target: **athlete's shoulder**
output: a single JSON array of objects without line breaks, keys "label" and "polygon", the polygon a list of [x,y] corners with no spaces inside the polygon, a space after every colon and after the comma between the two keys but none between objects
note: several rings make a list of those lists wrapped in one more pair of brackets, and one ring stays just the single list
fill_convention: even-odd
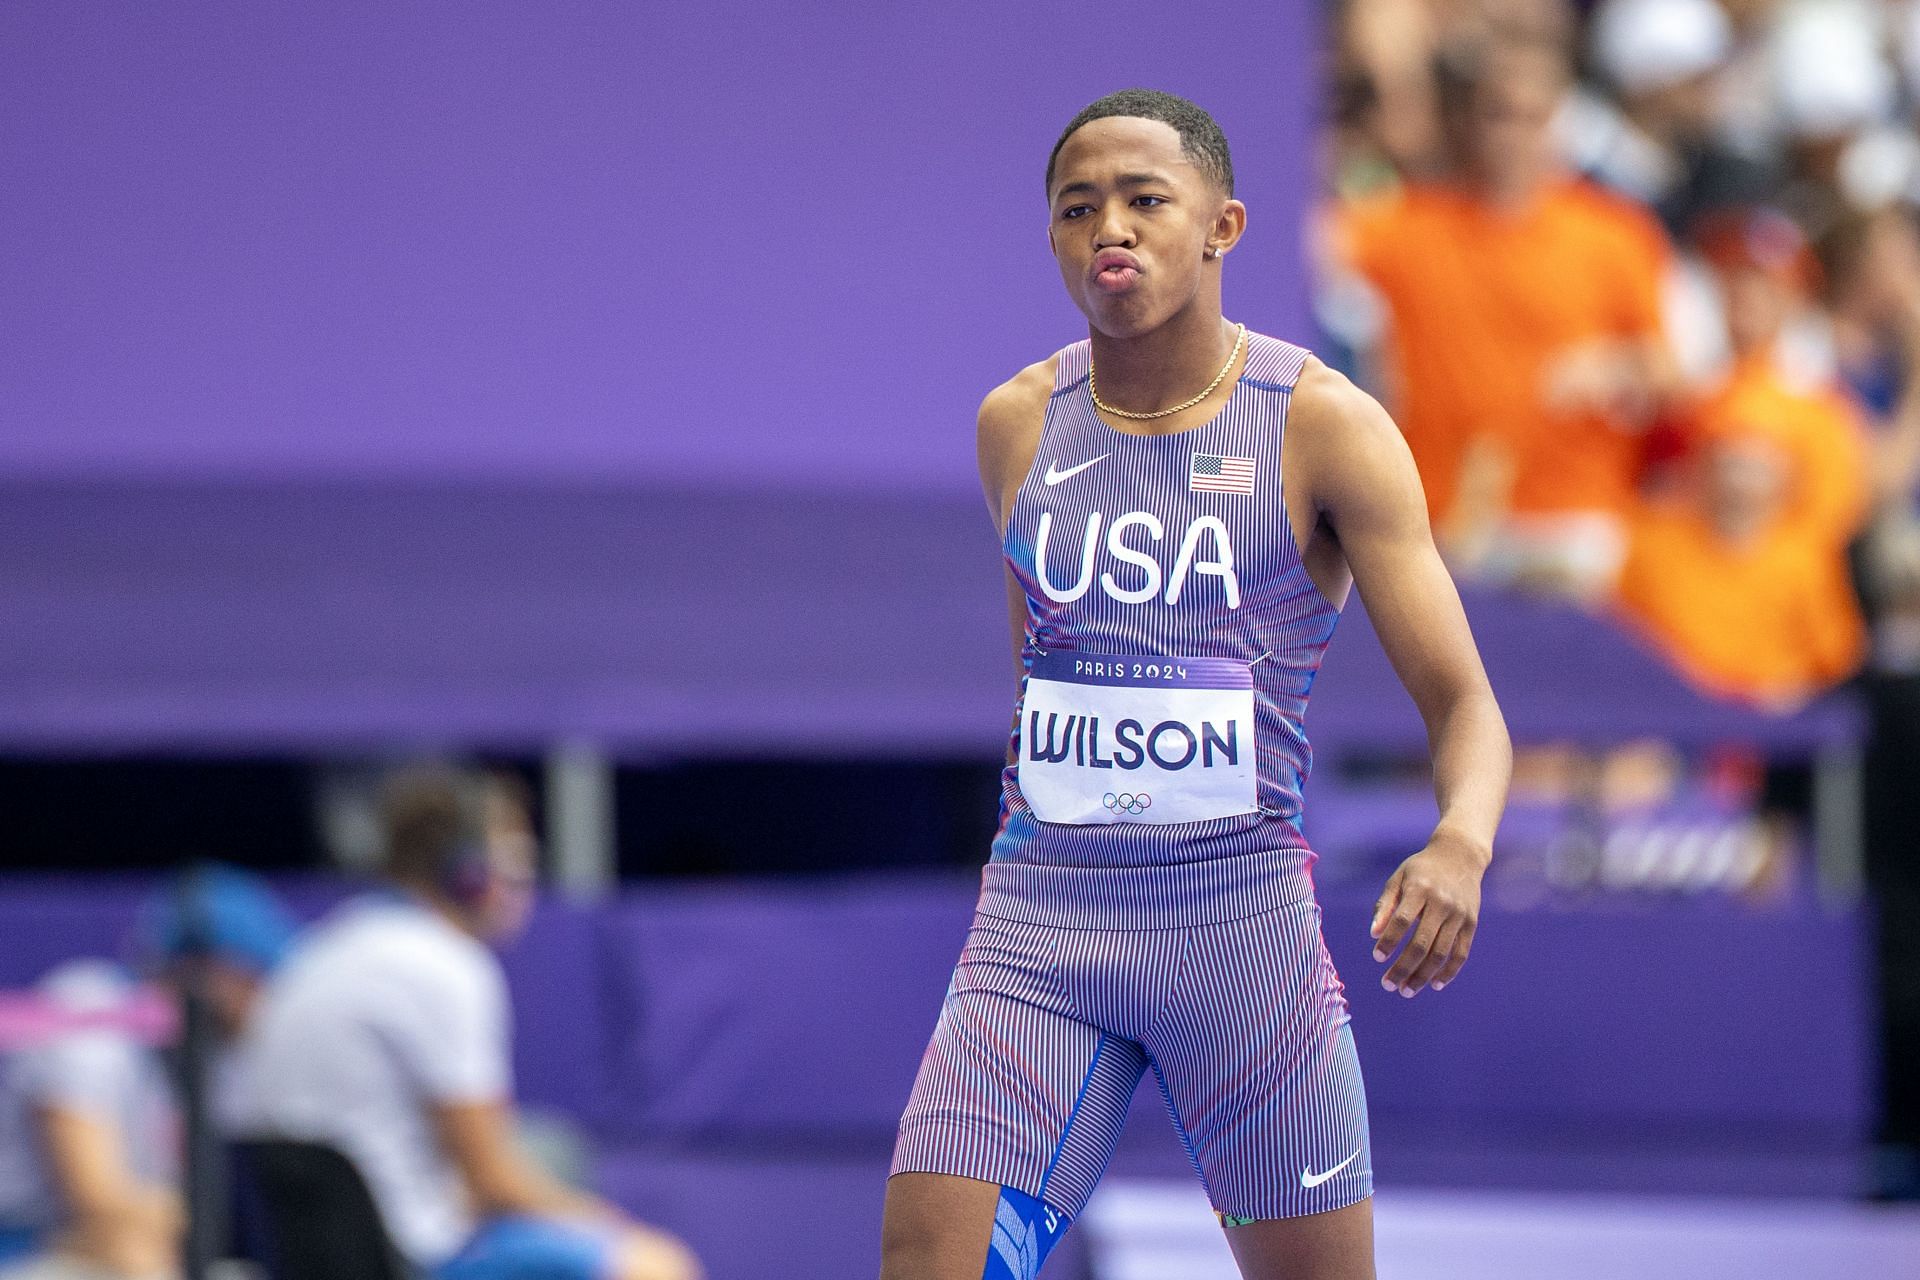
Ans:
[{"label": "athlete's shoulder", "polygon": [[1059,358],[1058,354],[1028,366],[989,392],[980,406],[977,422],[977,456],[982,481],[996,524],[1003,527],[1013,494],[1032,463],[1045,422],[1047,404],[1053,392]]},{"label": "athlete's shoulder", "polygon": [[979,406],[978,425],[983,436],[1031,429],[1036,419],[1044,417],[1045,407],[1053,391],[1060,356],[1056,354],[1028,366],[990,391]]},{"label": "athlete's shoulder", "polygon": [[1047,404],[1053,392],[1060,358],[1060,353],[1028,366],[989,392],[980,406],[977,423],[979,456],[984,474],[991,478],[1023,456],[1029,463],[1045,420]]},{"label": "athlete's shoulder", "polygon": [[1341,496],[1368,493],[1383,497],[1402,487],[1406,476],[1417,474],[1402,433],[1378,401],[1339,371],[1310,355],[1296,384],[1286,416],[1288,465],[1322,507],[1339,505]]},{"label": "athlete's shoulder", "polygon": [[1289,394],[1294,390],[1307,363],[1315,358],[1308,348],[1284,339],[1249,329],[1247,333],[1247,354],[1240,376],[1240,383],[1262,391]]},{"label": "athlete's shoulder", "polygon": [[1334,433],[1342,435],[1386,431],[1397,437],[1399,433],[1384,409],[1375,398],[1338,370],[1308,352],[1293,390],[1287,418],[1288,432]]}]

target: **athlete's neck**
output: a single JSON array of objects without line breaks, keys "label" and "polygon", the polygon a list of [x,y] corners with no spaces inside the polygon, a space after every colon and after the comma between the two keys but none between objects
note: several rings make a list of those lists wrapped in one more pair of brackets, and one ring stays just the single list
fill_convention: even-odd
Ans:
[{"label": "athlete's neck", "polygon": [[1151,413],[1186,401],[1212,381],[1235,350],[1237,328],[1225,320],[1218,306],[1189,308],[1153,330],[1133,337],[1117,338],[1095,330],[1090,331],[1091,355],[1102,402],[1134,412]]}]

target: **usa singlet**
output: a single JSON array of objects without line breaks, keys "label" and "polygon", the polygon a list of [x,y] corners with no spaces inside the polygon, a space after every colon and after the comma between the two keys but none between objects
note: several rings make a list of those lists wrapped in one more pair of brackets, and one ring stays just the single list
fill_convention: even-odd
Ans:
[{"label": "usa singlet", "polygon": [[1089,343],[1063,350],[1035,457],[1010,512],[1003,551],[1027,598],[1024,674],[1003,787],[1001,818],[975,918],[899,1131],[893,1171],[945,1172],[995,1182],[1039,1201],[1065,1222],[1080,1212],[1106,1164],[1139,1078],[1151,1070],[1215,1209],[1232,1219],[1286,1218],[1363,1200],[1373,1188],[1364,1097],[1343,991],[1323,943],[1300,812],[1312,756],[1302,723],[1312,682],[1340,614],[1307,574],[1283,501],[1282,444],[1289,400],[1309,353],[1295,345],[1251,333],[1242,373],[1220,413],[1195,429],[1157,437],[1118,431],[1097,416],[1088,387]]}]

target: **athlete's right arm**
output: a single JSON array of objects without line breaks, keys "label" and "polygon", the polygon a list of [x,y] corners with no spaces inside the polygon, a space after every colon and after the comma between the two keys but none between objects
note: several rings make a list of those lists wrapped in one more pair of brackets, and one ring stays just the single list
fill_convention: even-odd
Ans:
[{"label": "athlete's right arm", "polygon": [[[1054,385],[1056,360],[1052,357],[1028,367],[990,392],[980,406],[977,423],[977,450],[982,487],[997,536],[1004,540],[1016,497],[1033,463],[1045,419],[1046,406]],[[1021,652],[1025,640],[1027,605],[1024,590],[1010,571],[1006,573],[1007,599],[1016,681],[1022,673]]]}]

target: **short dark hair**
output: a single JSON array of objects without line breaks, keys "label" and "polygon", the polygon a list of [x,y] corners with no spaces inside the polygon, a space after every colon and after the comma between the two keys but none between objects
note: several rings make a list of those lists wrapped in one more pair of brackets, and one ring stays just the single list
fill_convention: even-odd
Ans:
[{"label": "short dark hair", "polygon": [[1095,120],[1114,117],[1139,118],[1161,122],[1173,128],[1180,138],[1183,154],[1229,196],[1234,194],[1234,174],[1227,140],[1216,120],[1204,109],[1186,98],[1156,90],[1133,88],[1109,94],[1084,107],[1069,123],[1050,152],[1046,170],[1046,187],[1050,193],[1057,158],[1067,139],[1083,126]]},{"label": "short dark hair", "polygon": [[409,768],[391,777],[383,795],[382,817],[386,844],[384,866],[388,878],[407,884],[437,886],[453,873],[458,863],[484,845],[487,832],[487,779],[467,771],[435,766]]}]

